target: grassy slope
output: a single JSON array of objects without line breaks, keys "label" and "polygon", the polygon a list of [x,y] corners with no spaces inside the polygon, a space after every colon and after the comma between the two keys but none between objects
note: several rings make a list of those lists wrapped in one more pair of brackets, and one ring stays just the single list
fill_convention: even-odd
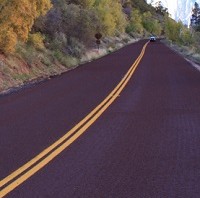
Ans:
[{"label": "grassy slope", "polygon": [[7,56],[0,54],[0,92],[7,92],[11,89],[23,86],[25,84],[40,81],[41,79],[45,79],[55,75],[58,75],[62,73],[72,69],[85,62],[93,60],[107,54],[124,46],[131,42],[138,41],[126,34],[122,34],[121,36],[117,37],[108,38],[104,38],[101,45],[100,50],[97,49],[96,45],[88,49],[86,53],[79,59],[73,58],[69,56],[64,56],[61,54],[54,54],[49,50],[46,49],[42,50],[36,50],[35,48],[25,45],[18,47],[16,55],[11,55]]}]

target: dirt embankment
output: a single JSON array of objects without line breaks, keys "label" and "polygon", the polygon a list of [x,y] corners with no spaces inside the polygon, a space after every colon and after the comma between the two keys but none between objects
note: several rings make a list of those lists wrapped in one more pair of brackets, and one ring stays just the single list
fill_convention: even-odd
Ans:
[{"label": "dirt embankment", "polygon": [[87,50],[81,58],[67,57],[63,57],[65,60],[64,64],[55,57],[50,55],[46,49],[45,53],[41,51],[39,52],[34,51],[29,53],[28,58],[22,58],[21,54],[19,53],[15,55],[11,55],[7,56],[0,54],[0,93],[3,94],[20,88],[28,84],[36,83],[36,82],[52,77],[50,76],[58,75],[62,73],[75,68],[81,64],[99,58],[116,50],[122,47],[131,43],[139,40],[138,38],[134,38],[126,34],[123,34],[118,37],[106,38],[103,39],[99,48],[99,50],[94,42],[93,46],[87,49]]}]

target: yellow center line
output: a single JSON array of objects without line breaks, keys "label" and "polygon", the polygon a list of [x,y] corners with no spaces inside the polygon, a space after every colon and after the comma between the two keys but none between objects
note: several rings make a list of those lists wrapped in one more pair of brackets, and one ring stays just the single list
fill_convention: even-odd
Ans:
[{"label": "yellow center line", "polygon": [[4,186],[7,183],[16,177],[34,164],[42,158],[47,154],[61,143],[70,136],[79,128],[95,114],[107,101],[111,98],[118,88],[119,88],[130,73],[132,69],[132,66],[127,73],[114,90],[108,95],[104,101],[100,104],[90,113],[82,120],[75,126],[62,137],[53,144],[47,148],[38,155],[24,165],[14,172],[5,178],[0,182],[0,187]]},{"label": "yellow center line", "polygon": [[[2,187],[8,184],[1,192],[0,190],[0,198],[2,198],[37,172],[51,161],[71,144],[89,128],[102,114],[116,99],[125,87],[128,82],[132,76],[134,72],[144,55],[148,42],[147,42],[144,46],[138,58],[137,59],[128,71],[124,77],[112,92],[91,112],[82,120],[62,137],[35,157],[24,165],[18,169],[2,180],[0,182],[0,187]],[[76,132],[71,138],[70,136],[75,132]],[[61,143],[66,140],[68,140],[67,141],[62,144]],[[54,149],[58,146],[60,146],[56,149]],[[41,159],[45,156],[47,156],[43,159]],[[8,182],[12,182],[9,185]],[[22,174],[20,177],[18,175]],[[33,164],[38,163],[35,165]],[[16,179],[14,178],[19,177]],[[29,169],[30,168],[30,170],[26,170]],[[24,174],[22,173],[25,172]]]}]

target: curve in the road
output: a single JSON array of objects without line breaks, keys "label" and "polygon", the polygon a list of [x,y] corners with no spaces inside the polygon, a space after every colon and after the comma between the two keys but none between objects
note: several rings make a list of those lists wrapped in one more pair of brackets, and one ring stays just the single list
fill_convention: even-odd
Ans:
[{"label": "curve in the road", "polygon": [[123,90],[129,81],[144,55],[148,42],[144,46],[140,54],[134,63],[123,78],[111,93],[92,111],[82,120],[62,137],[35,157],[24,165],[0,181],[0,188],[2,188],[0,193],[0,197],[3,197],[13,190],[41,169],[51,161],[70,145],[88,129],[104,112],[116,99],[120,94]]}]

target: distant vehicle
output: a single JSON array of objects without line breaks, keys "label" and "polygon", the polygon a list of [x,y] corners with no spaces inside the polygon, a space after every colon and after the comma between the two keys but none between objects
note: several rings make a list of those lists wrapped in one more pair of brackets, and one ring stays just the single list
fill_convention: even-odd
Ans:
[{"label": "distant vehicle", "polygon": [[150,42],[155,42],[156,41],[156,37],[155,36],[151,36],[150,38]]}]

